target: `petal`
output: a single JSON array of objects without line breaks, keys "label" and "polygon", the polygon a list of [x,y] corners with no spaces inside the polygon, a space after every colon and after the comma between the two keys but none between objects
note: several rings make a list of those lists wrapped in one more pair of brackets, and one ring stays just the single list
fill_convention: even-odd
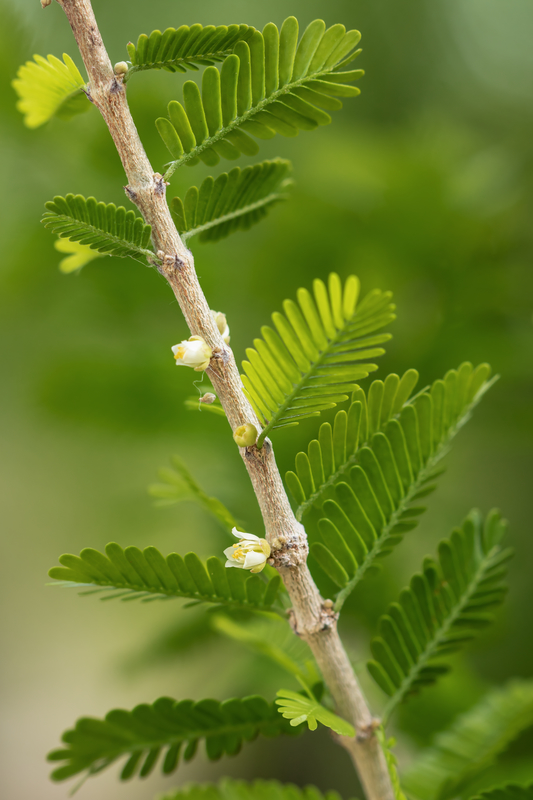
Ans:
[{"label": "petal", "polygon": [[237,562],[228,560],[225,564],[225,567],[228,568],[233,567],[243,569],[244,565]]},{"label": "petal", "polygon": [[246,554],[244,565],[244,569],[250,569],[266,562],[266,557],[264,553],[258,553],[253,551]]},{"label": "petal", "polygon": [[226,558],[231,559],[233,558],[233,554],[235,553],[235,549],[233,546],[229,546],[231,547],[226,548],[223,552],[226,557]]},{"label": "petal", "polygon": [[251,533],[240,532],[239,536],[240,536],[241,539],[252,542],[257,543],[261,542],[260,537],[259,537]]},{"label": "petal", "polygon": [[242,537],[242,536],[241,532],[238,531],[236,527],[233,527],[231,532],[237,539],[241,539]]}]

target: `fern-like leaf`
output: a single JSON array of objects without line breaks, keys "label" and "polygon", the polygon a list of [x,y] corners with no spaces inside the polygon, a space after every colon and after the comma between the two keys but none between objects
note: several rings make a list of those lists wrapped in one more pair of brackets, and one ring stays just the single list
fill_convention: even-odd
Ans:
[{"label": "fern-like leaf", "polygon": [[277,312],[271,316],[278,333],[266,325],[261,331],[263,338],[254,340],[255,349],[246,350],[249,361],[242,362],[245,373],[242,377],[245,393],[265,427],[259,437],[258,447],[272,430],[297,425],[302,419],[320,415],[320,412],[348,399],[347,393],[356,388],[356,382],[378,368],[367,360],[383,355],[384,351],[379,345],[391,339],[390,334],[374,333],[395,319],[390,294],[375,290],[358,303],[359,281],[355,276],[349,276],[343,288],[339,276],[333,273],[329,275],[328,290],[321,280],[314,280],[314,299],[306,289],[299,289],[297,294],[299,305],[287,299],[284,303],[285,316]]},{"label": "fern-like leaf", "polygon": [[81,195],[69,194],[65,197],[58,196],[45,204],[46,212],[43,217],[42,222],[45,226],[62,238],[83,244],[103,255],[138,258],[156,260],[154,252],[148,248],[151,235],[151,226],[147,224],[131,210],[127,211],[121,206],[117,208],[115,204],[99,202],[93,197],[86,198]]},{"label": "fern-like leaf", "polygon": [[237,167],[227,173],[223,173],[215,179],[208,177],[203,181],[199,190],[195,185],[189,188],[183,201],[179,196],[172,199],[171,209],[177,221],[177,227],[184,241],[199,233],[201,241],[217,241],[240,229],[245,230],[261,220],[268,212],[273,205],[287,197],[286,190],[292,183],[288,177],[291,170],[290,161],[275,159],[247,167],[243,170]]},{"label": "fern-like leaf", "polygon": [[230,533],[234,527],[240,527],[231,513],[218,498],[208,496],[199,485],[183,461],[177,456],[172,456],[173,469],[163,468],[159,470],[159,476],[163,483],[150,485],[149,492],[152,496],[160,499],[160,505],[169,505],[188,500],[194,500],[216,519]]},{"label": "fern-like leaf", "polygon": [[204,739],[207,757],[211,760],[217,760],[223,755],[235,755],[240,751],[243,741],[250,741],[260,733],[269,737],[293,733],[294,729],[281,718],[275,706],[257,695],[241,699],[231,699],[224,702],[208,699],[197,702],[190,700],[176,701],[167,697],[158,698],[152,705],[142,704],[129,711],[118,709],[110,711],[104,719],[84,718],[77,721],[75,728],[66,732],[62,738],[66,746],[49,754],[48,760],[67,762],[52,773],[52,778],[58,782],[85,771],[91,774],[99,772],[123,756],[129,756],[120,778],[125,780],[137,774],[143,778],[152,772],[160,756],[165,753],[162,766],[163,774],[170,774],[177,768],[181,750],[185,745],[184,760],[189,761],[196,752],[199,741]]},{"label": "fern-like leaf", "polygon": [[322,541],[312,543],[311,550],[314,558],[341,590],[337,598],[337,611],[376,560],[389,554],[402,539],[404,534],[417,526],[419,516],[426,508],[412,504],[435,489],[434,479],[441,473],[440,461],[447,452],[452,439],[469,418],[472,410],[493,382],[489,381],[490,366],[483,364],[474,369],[471,364],[465,363],[410,399],[418,378],[416,370],[408,370],[401,380],[397,375],[389,375],[386,380],[373,382],[367,395],[360,387],[355,391],[349,412],[338,412],[333,428],[329,424],[321,425],[319,440],[312,441],[307,454],[301,452],[296,459],[296,471],[286,474],[287,483],[299,506],[297,514],[300,518],[313,506],[322,506],[323,517],[318,525]]},{"label": "fern-like leaf", "polygon": [[324,707],[314,699],[310,699],[299,693],[287,690],[281,690],[276,693],[278,698],[275,702],[279,707],[279,712],[285,718],[290,720],[290,725],[295,727],[306,722],[310,730],[316,730],[318,722],[331,729],[340,735],[355,737],[355,730],[352,725]]},{"label": "fern-like leaf", "polygon": [[224,778],[217,784],[190,784],[186,786],[162,795],[160,800],[341,800],[340,796],[335,790],[323,794],[314,786],[299,788],[292,784],[285,786],[277,781],[256,780],[252,783],[228,778]]},{"label": "fern-like leaf", "polygon": [[49,576],[67,586],[83,589],[84,595],[105,591],[104,599],[119,598],[123,600],[140,599],[144,602],[158,599],[185,598],[197,603],[206,603],[252,610],[283,612],[275,605],[282,580],[276,575],[266,582],[256,575],[247,576],[243,570],[225,569],[224,564],[216,557],[209,558],[205,566],[195,553],[188,553],[183,557],[173,552],[165,558],[155,547],[147,547],[142,551],[136,547],[127,547],[124,551],[117,543],[109,543],[105,549],[105,555],[91,548],[82,549],[79,557],[68,553],[59,558],[62,567],[53,567],[49,572]]},{"label": "fern-like leaf", "polygon": [[425,750],[405,774],[403,782],[408,792],[419,800],[450,800],[458,795],[467,783],[484,772],[520,733],[533,725],[533,681],[513,680],[504,687],[492,690],[475,706],[457,719],[448,730],[437,735],[434,745]]},{"label": "fern-like leaf", "polygon": [[343,25],[335,25],[326,30],[322,19],[309,24],[298,45],[298,21],[290,16],[279,30],[270,22],[262,33],[255,31],[248,41],[240,41],[235,45],[233,54],[225,59],[220,71],[213,65],[204,70],[201,90],[194,81],[186,81],[183,87],[184,105],[174,100],[168,104],[168,118],[160,118],[155,122],[159,132],[174,159],[165,176],[167,180],[180,165],[195,165],[200,159],[210,166],[217,164],[221,158],[234,159],[241,155],[256,155],[259,146],[251,136],[261,139],[270,139],[277,133],[291,137],[298,135],[300,130],[311,130],[331,122],[331,116],[325,111],[343,107],[337,97],[353,97],[360,93],[358,88],[348,85],[363,75],[363,70],[341,71],[341,67],[353,60],[359,51],[351,53],[361,37],[358,31],[346,32]]},{"label": "fern-like leaf", "polygon": [[520,786],[516,784],[510,784],[485,791],[470,800],[533,800],[533,784],[527,786]]},{"label": "fern-like leaf", "polygon": [[39,55],[34,55],[34,61],[29,61],[20,67],[12,84],[19,97],[17,108],[24,116],[24,124],[29,128],[36,128],[46,123],[54,116],[66,120],[77,114],[89,110],[91,105],[84,92],[85,81],[70,56],[63,54],[63,61],[52,55],[45,58]]},{"label": "fern-like leaf", "polygon": [[78,271],[92,261],[103,256],[88,246],[68,239],[63,239],[59,238],[54,243],[54,248],[59,252],[66,255],[59,263],[59,269],[62,273],[67,274]]},{"label": "fern-like leaf", "polygon": [[127,46],[131,66],[124,80],[129,80],[132,75],[140,71],[155,69],[184,73],[188,70],[197,71],[200,67],[224,60],[231,52],[238,41],[249,41],[255,31],[254,27],[243,24],[224,26],[204,26],[197,24],[190,27],[185,25],[178,28],[168,28],[162,33],[155,29],[150,35],[140,34],[136,45],[130,42]]},{"label": "fern-like leaf", "polygon": [[504,564],[512,554],[511,549],[501,550],[500,543],[507,527],[496,511],[490,512],[484,523],[479,512],[472,511],[460,529],[456,529],[448,540],[441,541],[438,550],[438,562],[430,558],[425,559],[422,573],[416,574],[400,595],[399,602],[393,603],[379,621],[379,636],[372,641],[371,648],[375,660],[368,662],[368,669],[380,687],[391,698],[384,712],[384,719],[388,718],[396,706],[409,695],[434,682],[450,669],[441,660],[446,654],[453,653],[475,637],[477,630],[486,626],[494,619],[489,611],[502,602],[507,591],[502,579],[505,572]]}]

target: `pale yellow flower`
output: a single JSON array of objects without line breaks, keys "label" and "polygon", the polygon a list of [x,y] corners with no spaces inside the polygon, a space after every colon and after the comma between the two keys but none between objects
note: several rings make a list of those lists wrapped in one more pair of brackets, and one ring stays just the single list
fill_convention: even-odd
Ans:
[{"label": "pale yellow flower", "polygon": [[187,340],[183,341],[171,347],[177,366],[182,365],[192,367],[196,371],[204,371],[209,365],[210,360],[213,354],[211,349],[203,339],[202,337],[196,336],[192,336]]},{"label": "pale yellow flower", "polygon": [[251,533],[239,532],[235,527],[232,530],[233,535],[241,541],[225,549],[224,553],[228,559],[225,565],[227,567],[234,567],[242,569],[249,569],[252,573],[256,573],[260,572],[264,569],[266,562],[270,555],[271,549],[267,541]]}]

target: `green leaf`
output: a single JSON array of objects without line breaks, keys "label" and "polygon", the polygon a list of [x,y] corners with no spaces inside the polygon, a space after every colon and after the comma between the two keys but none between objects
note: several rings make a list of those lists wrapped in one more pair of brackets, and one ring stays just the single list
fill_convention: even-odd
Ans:
[{"label": "green leaf", "polygon": [[188,500],[194,500],[199,504],[209,513],[216,518],[221,525],[230,532],[235,527],[239,527],[237,522],[229,510],[217,498],[208,496],[198,484],[185,464],[177,455],[171,458],[174,469],[163,468],[159,470],[159,476],[163,483],[159,484],[154,484],[149,487],[149,493],[154,497],[160,498],[162,505],[169,505]]},{"label": "green leaf", "polygon": [[246,351],[249,360],[242,363],[245,373],[242,377],[245,393],[265,427],[257,440],[259,448],[272,430],[297,425],[302,419],[320,415],[321,411],[332,408],[338,403],[348,399],[347,393],[356,388],[356,382],[378,368],[367,360],[383,355],[384,349],[375,346],[390,340],[390,334],[375,335],[375,331],[385,326],[395,318],[390,300],[391,295],[375,289],[358,304],[359,282],[355,276],[349,276],[343,288],[339,276],[333,273],[329,276],[328,289],[321,280],[314,280],[314,299],[306,289],[299,289],[297,295],[299,305],[287,299],[284,304],[285,315],[276,312],[272,317],[277,332],[266,326],[261,329],[263,339],[254,340],[255,348]]},{"label": "green leaf", "polygon": [[[465,784],[485,771],[520,733],[533,725],[533,681],[513,680],[504,687],[492,690],[475,706],[457,719],[447,731],[438,734],[433,745],[424,751],[405,774],[403,782],[407,791],[419,800],[450,800],[458,795]],[[496,796],[493,800],[501,800]]]},{"label": "green leaf", "polygon": [[241,624],[224,615],[218,615],[212,618],[212,624],[215,629],[233,640],[241,643],[253,651],[262,654],[295,677],[307,687],[311,687],[321,680],[315,664],[313,656],[307,644],[295,635],[287,622],[277,619],[262,619],[245,624]]},{"label": "green leaf", "polygon": [[533,800],[533,784],[527,786],[520,786],[516,784],[508,784],[508,785],[485,791],[470,800]]},{"label": "green leaf", "polygon": [[284,718],[289,719],[291,726],[297,726],[306,721],[310,730],[316,730],[318,721],[338,734],[351,737],[355,737],[355,730],[352,725],[325,708],[315,700],[289,690],[279,690],[276,695],[280,698],[274,702],[279,706],[279,711]]},{"label": "green leaf", "polygon": [[176,219],[178,229],[184,241],[199,233],[201,241],[216,241],[239,229],[246,230],[266,216],[272,206],[287,197],[286,191],[292,183],[288,177],[291,170],[291,162],[280,159],[274,159],[241,169],[237,167],[227,173],[223,173],[214,180],[211,176],[205,179],[199,189],[194,186],[189,188],[184,200],[178,197],[172,198],[171,209]]},{"label": "green leaf", "polygon": [[102,770],[123,756],[129,756],[120,776],[124,781],[137,773],[143,778],[152,771],[161,755],[163,774],[170,774],[177,768],[181,751],[185,745],[184,760],[189,761],[194,755],[200,740],[205,740],[206,755],[211,760],[217,760],[223,755],[235,755],[240,751],[243,741],[251,741],[260,733],[268,737],[295,732],[279,715],[275,706],[257,695],[241,699],[231,699],[221,703],[217,700],[207,699],[197,702],[190,700],[177,701],[163,696],[150,705],[144,704],[137,706],[131,711],[116,709],[109,712],[104,719],[80,718],[74,728],[65,732],[62,739],[66,746],[49,754],[48,760],[66,762],[51,774],[53,780],[60,781],[87,770],[89,775]]},{"label": "green leaf", "polygon": [[82,549],[79,557],[68,553],[59,557],[60,567],[53,567],[48,574],[64,586],[83,589],[82,595],[105,592],[104,600],[119,598],[124,601],[138,599],[146,602],[157,599],[184,598],[200,603],[206,603],[239,608],[252,611],[274,611],[284,614],[282,610],[275,605],[281,581],[277,574],[267,583],[257,575],[248,575],[244,570],[226,569],[223,563],[216,557],[209,558],[205,566],[193,552],[182,557],[174,552],[165,557],[154,547],[147,547],[142,551],[136,547],[127,547],[124,551],[117,543],[109,543],[105,549],[105,555],[91,548]]},{"label": "green leaf", "polygon": [[60,271],[67,274],[78,271],[87,264],[94,260],[103,256],[87,245],[65,239],[59,239],[54,242],[55,250],[68,255],[60,261],[59,266]]},{"label": "green leaf", "polygon": [[335,790],[322,794],[315,786],[308,786],[301,788],[291,784],[285,786],[277,781],[256,780],[252,783],[228,778],[224,778],[217,784],[191,784],[160,796],[160,800],[341,800],[340,796]]},{"label": "green leaf", "polygon": [[47,122],[54,116],[67,120],[75,115],[89,110],[91,105],[84,92],[85,81],[70,56],[63,54],[63,61],[52,55],[45,58],[39,55],[34,55],[34,61],[29,61],[20,67],[12,84],[19,97],[17,108],[24,116],[24,124],[29,128],[36,128]]},{"label": "green leaf", "polygon": [[151,226],[144,223],[143,219],[135,215],[134,211],[97,201],[93,197],[85,198],[81,195],[69,194],[65,197],[58,196],[45,204],[47,210],[42,219],[44,225],[62,238],[85,245],[103,255],[108,255],[156,260],[154,252],[148,248],[151,237]]},{"label": "green leaf", "polygon": [[499,544],[506,530],[506,524],[495,510],[490,512],[484,522],[478,512],[472,511],[461,528],[454,530],[450,539],[441,541],[438,548],[438,561],[429,558],[425,559],[423,571],[412,578],[410,586],[402,591],[398,602],[393,603],[378,622],[379,636],[370,643],[374,660],[368,663],[368,669],[378,684],[391,698],[383,714],[385,721],[398,704],[409,695],[434,682],[450,668],[442,663],[442,657],[458,650],[477,635],[478,630],[493,622],[491,610],[502,602],[507,590],[502,580],[502,567],[512,554],[510,550],[502,550]]},{"label": "green leaf", "polygon": [[210,26],[204,27],[198,23],[190,27],[185,25],[178,28],[168,28],[162,33],[155,29],[149,36],[141,33],[136,45],[130,42],[127,48],[132,65],[125,76],[127,81],[136,72],[153,69],[162,69],[167,71],[184,73],[188,70],[198,70],[199,66],[209,65],[222,60],[230,53],[238,41],[249,41],[256,29],[248,25]]},{"label": "green leaf", "polygon": [[336,25],[326,31],[323,21],[317,19],[309,25],[298,44],[298,22],[291,16],[283,24],[281,32],[270,22],[262,33],[255,31],[247,41],[241,40],[234,46],[234,52],[225,59],[220,71],[214,66],[208,66],[203,75],[201,89],[192,81],[187,81],[183,88],[183,104],[172,100],[168,107],[168,118],[160,118],[155,122],[159,132],[174,159],[165,175],[167,181],[179,166],[197,164],[200,159],[210,166],[216,165],[221,158],[234,159],[241,154],[252,156],[258,152],[258,145],[252,137],[269,140],[277,133],[290,137],[297,136],[300,130],[311,130],[331,122],[331,117],[324,109],[342,108],[337,96],[352,97],[360,93],[356,87],[348,85],[364,74],[362,70],[346,72],[339,71],[360,39],[359,31],[345,32],[344,26]]},{"label": "green leaf", "polygon": [[455,370],[450,370],[445,377],[411,397],[419,376],[415,370],[408,370],[401,379],[393,373],[383,381],[373,381],[367,395],[360,387],[354,392],[349,410],[337,412],[333,427],[328,423],[321,425],[318,439],[311,442],[307,453],[298,453],[294,472],[287,472],[286,482],[298,505],[296,515],[300,520],[313,506],[322,510],[323,517],[318,525],[322,541],[312,543],[311,552],[341,590],[335,608],[340,609],[348,596],[377,560],[389,554],[402,539],[404,534],[417,526],[419,517],[425,509],[417,503],[435,488],[435,480],[441,472],[440,462],[448,450],[451,441],[470,417],[472,411],[496,378],[489,380],[490,367],[483,363],[475,369],[467,362]]}]

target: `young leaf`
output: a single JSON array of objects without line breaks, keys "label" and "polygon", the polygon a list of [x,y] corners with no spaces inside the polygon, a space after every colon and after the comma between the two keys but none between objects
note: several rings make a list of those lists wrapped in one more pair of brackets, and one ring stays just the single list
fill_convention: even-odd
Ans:
[{"label": "young leaf", "polygon": [[131,711],[116,709],[109,712],[104,719],[80,718],[74,728],[65,732],[62,738],[66,747],[50,752],[48,760],[67,762],[52,773],[52,780],[61,781],[85,771],[90,775],[105,768],[123,756],[128,756],[120,777],[125,780],[136,774],[144,778],[152,771],[161,755],[163,774],[170,774],[177,768],[182,748],[185,762],[195,755],[199,741],[204,739],[207,757],[211,760],[217,760],[223,755],[235,755],[240,751],[243,741],[250,741],[260,734],[270,737],[296,732],[279,715],[275,706],[257,695],[241,699],[231,699],[221,703],[210,698],[197,702],[190,700],[177,701],[163,696],[150,705],[144,704],[137,706]]},{"label": "young leaf", "polygon": [[485,791],[470,800],[533,800],[533,784],[527,786],[520,786],[516,784],[510,784]]},{"label": "young leaf", "polygon": [[73,272],[78,271],[87,264],[96,259],[104,256],[97,252],[87,245],[61,238],[54,242],[54,248],[61,253],[68,254],[59,262],[59,270],[65,274],[69,274]]},{"label": "young leaf", "polygon": [[120,598],[124,601],[138,599],[146,602],[157,599],[184,598],[200,603],[218,604],[253,611],[283,611],[275,605],[281,580],[277,574],[266,582],[256,575],[248,575],[242,570],[225,568],[223,563],[216,557],[209,558],[205,566],[193,552],[182,557],[174,552],[165,558],[155,547],[147,547],[142,551],[136,547],[127,547],[124,551],[117,543],[109,543],[105,549],[105,555],[91,548],[82,549],[79,557],[68,553],[59,557],[59,561],[63,566],[50,569],[49,576],[65,586],[84,589],[83,594],[91,594],[106,591],[104,599]]},{"label": "young leaf", "polygon": [[34,55],[34,61],[29,61],[20,67],[12,84],[20,99],[17,103],[17,108],[24,116],[24,124],[29,128],[37,128],[56,116],[67,121],[74,115],[90,110],[91,105],[84,92],[85,81],[73,61],[67,54],[63,54],[63,61],[50,54],[47,59],[39,55]]},{"label": "young leaf", "polygon": [[[464,714],[445,732],[438,734],[433,745],[424,751],[406,773],[403,780],[406,790],[419,800],[450,800],[459,794],[463,785],[484,772],[521,732],[533,725],[533,681],[513,680],[504,687],[492,690],[475,706]],[[496,796],[493,800],[501,800]]]},{"label": "young leaf", "polygon": [[172,456],[173,469],[163,469],[159,470],[159,476],[164,483],[151,485],[148,490],[152,496],[160,498],[162,504],[168,505],[188,500],[194,500],[216,519],[230,533],[234,527],[239,526],[232,514],[217,498],[208,496],[200,487],[183,461],[177,456]]},{"label": "young leaf", "polygon": [[351,54],[360,39],[359,31],[345,32],[344,26],[336,25],[326,31],[324,21],[316,20],[310,23],[297,46],[298,24],[293,16],[283,22],[281,32],[270,22],[262,33],[255,31],[248,41],[239,41],[223,63],[220,71],[214,66],[208,66],[203,75],[201,89],[192,81],[186,81],[183,87],[183,104],[172,100],[168,107],[168,118],[160,118],[155,122],[159,132],[174,159],[165,175],[167,181],[179,166],[197,164],[200,159],[210,166],[216,165],[221,158],[234,159],[243,154],[249,156],[258,153],[258,145],[251,136],[261,139],[271,139],[277,133],[290,137],[297,136],[300,130],[311,130],[331,122],[331,116],[325,111],[343,107],[338,97],[355,97],[361,92],[350,84],[363,75],[363,70],[341,71],[342,67],[361,51]]},{"label": "young leaf", "polygon": [[131,76],[137,72],[152,69],[162,69],[167,71],[184,73],[188,70],[198,70],[198,65],[202,66],[209,65],[222,60],[231,53],[234,46],[240,41],[249,41],[256,29],[248,25],[210,26],[204,27],[198,23],[190,27],[185,25],[178,28],[168,28],[162,33],[155,29],[149,36],[141,33],[136,45],[130,42],[127,47],[132,66],[126,74],[125,80],[129,80]]},{"label": "young leaf", "polygon": [[279,711],[285,719],[290,719],[290,726],[297,726],[306,721],[310,730],[316,730],[318,721],[340,735],[355,737],[355,730],[352,725],[325,708],[316,701],[295,692],[287,690],[279,690],[276,695],[280,698],[274,702],[279,706]]},{"label": "young leaf", "polygon": [[291,162],[280,159],[275,159],[241,169],[237,167],[227,173],[223,173],[214,180],[211,176],[205,179],[199,189],[194,186],[189,188],[184,199],[177,197],[172,199],[171,209],[177,221],[177,227],[184,241],[199,234],[201,241],[217,241],[240,229],[245,230],[261,220],[268,212],[273,205],[287,197],[286,191],[292,183],[288,177],[291,170]]},{"label": "young leaf", "polygon": [[143,219],[135,215],[134,211],[97,201],[93,197],[85,198],[80,195],[69,194],[65,197],[58,196],[45,204],[47,210],[42,219],[43,224],[53,232],[58,234],[61,238],[86,245],[98,253],[122,257],[127,257],[155,259],[155,253],[148,248],[151,237],[151,226],[144,223]]},{"label": "young leaf", "polygon": [[299,506],[296,514],[300,518],[313,506],[322,507],[323,519],[318,523],[322,542],[314,542],[310,548],[313,555],[341,590],[337,598],[337,611],[376,560],[387,556],[408,531],[416,527],[424,506],[412,505],[435,489],[435,480],[441,472],[440,461],[448,451],[450,442],[470,417],[472,411],[496,378],[489,382],[490,366],[483,364],[474,369],[470,363],[464,363],[456,370],[450,370],[444,378],[410,398],[419,376],[415,370],[408,370],[401,379],[396,375],[389,375],[386,380],[373,382],[367,394],[359,388],[354,392],[352,404],[348,412],[338,412],[333,428],[328,423],[320,427],[319,440],[311,441],[308,454],[299,453],[296,459],[296,472],[287,472],[286,481]]},{"label": "young leaf", "polygon": [[393,603],[379,621],[379,636],[372,641],[371,648],[375,660],[368,662],[368,669],[380,687],[391,697],[383,715],[386,720],[397,705],[409,695],[434,682],[450,669],[441,660],[443,656],[458,650],[493,620],[491,610],[502,602],[506,593],[506,587],[502,580],[503,566],[512,554],[510,550],[502,550],[499,544],[505,533],[506,525],[496,511],[489,512],[484,523],[479,512],[472,511],[460,529],[456,529],[448,540],[440,541],[438,562],[429,558],[425,559],[423,571],[412,578],[410,586],[401,592],[399,602]]},{"label": "young leaf", "polygon": [[257,440],[259,448],[272,430],[297,425],[301,419],[320,415],[321,411],[332,408],[338,403],[348,399],[347,393],[356,388],[356,383],[378,367],[367,361],[383,354],[384,350],[379,345],[391,339],[390,334],[374,334],[395,318],[389,294],[374,289],[358,304],[359,282],[355,276],[349,276],[343,288],[339,276],[333,273],[329,275],[328,290],[321,280],[314,280],[314,299],[306,289],[300,289],[297,294],[299,305],[287,299],[284,304],[285,315],[276,312],[272,317],[277,332],[266,326],[261,329],[263,339],[254,340],[255,349],[246,350],[249,361],[242,362],[245,373],[242,377],[245,393],[265,427]]},{"label": "young leaf", "polygon": [[190,784],[160,796],[160,800],[341,800],[340,796],[335,790],[322,794],[314,785],[300,788],[292,784],[285,786],[276,781],[257,780],[251,783],[224,777],[218,784]]}]

